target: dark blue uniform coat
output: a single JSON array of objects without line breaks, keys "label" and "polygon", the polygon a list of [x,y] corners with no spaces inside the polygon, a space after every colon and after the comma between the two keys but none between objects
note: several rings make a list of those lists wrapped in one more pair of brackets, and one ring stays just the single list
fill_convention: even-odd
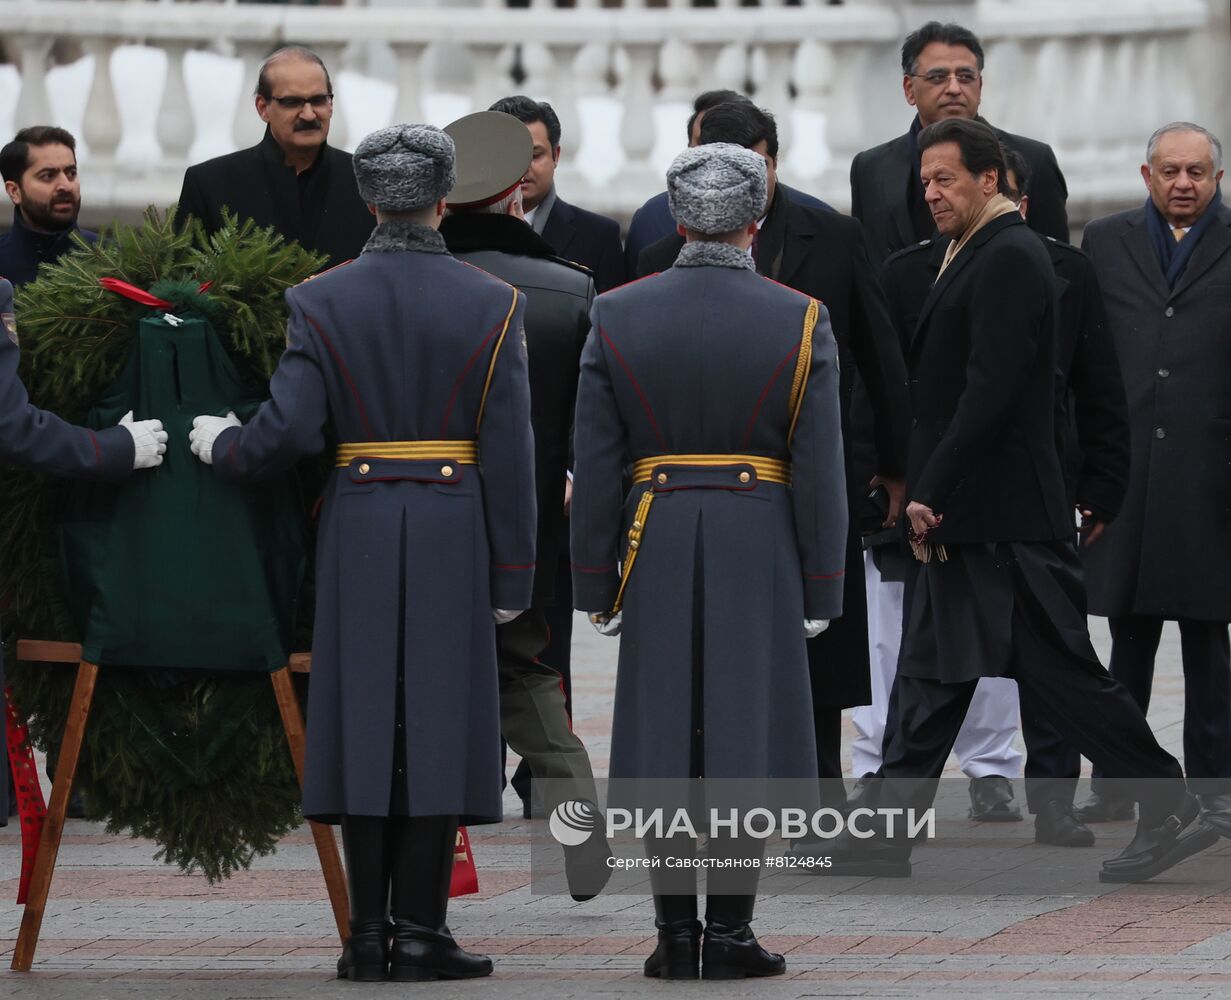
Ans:
[{"label": "dark blue uniform coat", "polygon": [[637,503],[650,484],[635,485],[626,498],[620,482],[624,463],[663,454],[751,454],[788,460],[794,465],[794,487],[756,480],[741,488],[732,472],[680,469],[656,494],[625,596],[610,761],[611,778],[816,778],[816,758],[803,618],[833,618],[841,614],[847,519],[838,392],[837,348],[824,308],[814,331],[810,375],[793,443],[788,444],[789,396],[809,298],[741,267],[678,266],[598,297],[592,311],[592,331],[583,354],[575,433],[576,457],[572,522],[575,604],[590,612],[610,610],[619,584],[617,565]]},{"label": "dark blue uniform coat", "polygon": [[[0,461],[38,471],[64,476],[119,481],[131,474],[134,457],[133,438],[124,428],[116,427],[96,431],[69,425],[54,415],[31,405],[18,373],[19,355],[12,283],[0,277]],[[7,822],[8,781],[0,782],[0,826]],[[4,714],[0,711],[0,753],[7,758]],[[0,649],[0,693],[4,685],[3,655]]]},{"label": "dark blue uniform coat", "polygon": [[[493,607],[516,609],[530,605],[536,524],[533,445],[521,295],[501,281],[438,251],[364,252],[359,259],[288,291],[288,347],[270,384],[271,398],[248,425],[223,431],[213,445],[214,467],[227,479],[254,479],[275,473],[324,448],[327,422],[341,442],[475,439],[481,398],[496,343],[507,320],[507,336],[496,358],[478,440],[482,466],[370,458],[366,475],[359,459],[334,472],[324,492],[316,561],[316,606],[303,813],[327,821],[340,815],[388,815],[393,782],[404,782],[409,815],[460,815],[467,822],[494,821],[501,817],[500,733]],[[394,759],[398,666],[404,670],[405,759]]]}]

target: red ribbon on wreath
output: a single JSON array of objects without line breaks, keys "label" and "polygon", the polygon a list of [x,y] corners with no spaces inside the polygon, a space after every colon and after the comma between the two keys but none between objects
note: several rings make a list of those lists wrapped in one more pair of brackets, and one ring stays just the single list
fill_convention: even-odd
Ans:
[{"label": "red ribbon on wreath", "polygon": [[[171,304],[132,284],[117,278],[106,277],[98,279],[100,286],[107,290],[121,295],[143,305],[164,310],[171,308]],[[212,282],[205,282],[199,286],[198,291],[204,293],[212,286]]]},{"label": "red ribbon on wreath", "polygon": [[5,709],[7,720],[7,751],[16,793],[22,841],[22,865],[16,903],[25,904],[47,812],[26,722],[18,710],[10,687],[6,686],[4,691]]}]

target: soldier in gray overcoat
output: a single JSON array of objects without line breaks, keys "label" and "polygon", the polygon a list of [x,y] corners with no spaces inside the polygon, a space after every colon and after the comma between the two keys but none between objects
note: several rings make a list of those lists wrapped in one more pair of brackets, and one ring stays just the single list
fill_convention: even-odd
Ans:
[{"label": "soldier in gray overcoat", "polygon": [[[607,634],[622,628],[611,750],[611,779],[757,779],[798,779],[816,801],[816,760],[805,636],[840,614],[847,524],[835,341],[824,309],[815,300],[758,275],[748,249],[765,204],[766,170],[760,155],[731,144],[713,143],[680,154],[667,176],[672,210],[689,240],[671,269],[598,297],[583,358],[576,417],[572,544],[575,602]],[[749,926],[755,895],[718,895],[711,877],[703,950],[695,893],[669,894],[654,882],[659,944],[644,968],[649,977],[696,978],[700,958],[706,979],[781,974],[786,963],[759,947]],[[626,497],[621,480],[625,462],[632,462],[634,486]],[[710,855],[730,848],[711,837]]]},{"label": "soldier in gray overcoat", "polygon": [[[457,823],[495,822],[502,818],[497,675],[493,618],[508,620],[531,602],[536,526],[533,447],[521,294],[504,283],[449,256],[437,229],[454,176],[454,142],[440,130],[416,125],[382,129],[362,141],[353,157],[359,188],[379,222],[360,257],[288,292],[288,347],[270,384],[271,398],[248,425],[209,415],[197,419],[192,448],[227,479],[253,480],[276,473],[325,448],[327,425],[337,437],[337,467],[326,488],[320,517],[312,685],[307,730],[304,814],[319,821],[342,822],[352,900],[351,937],[338,969],[341,978],[413,980],[486,976],[492,964],[457,947],[444,925]],[[388,941],[390,912],[394,922],[392,956]]]}]

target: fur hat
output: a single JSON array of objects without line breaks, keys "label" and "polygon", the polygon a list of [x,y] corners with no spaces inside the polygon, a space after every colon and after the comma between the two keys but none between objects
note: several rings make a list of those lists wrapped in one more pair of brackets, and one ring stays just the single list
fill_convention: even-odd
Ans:
[{"label": "fur hat", "polygon": [[738,145],[727,143],[708,143],[683,151],[672,163],[667,174],[669,204],[673,217],[685,228],[705,234],[718,234],[741,229],[762,216],[766,208],[767,188],[767,167],[761,155]]},{"label": "fur hat", "polygon": [[455,183],[455,150],[453,140],[442,130],[423,124],[398,124],[371,133],[360,142],[353,155],[353,166],[360,196],[365,203],[387,212],[412,212],[428,207],[446,196]]}]

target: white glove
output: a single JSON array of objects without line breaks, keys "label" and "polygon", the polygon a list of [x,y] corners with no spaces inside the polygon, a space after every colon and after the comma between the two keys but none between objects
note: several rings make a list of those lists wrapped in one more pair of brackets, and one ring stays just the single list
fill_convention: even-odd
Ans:
[{"label": "white glove", "polygon": [[168,435],[160,420],[152,419],[134,422],[132,409],[120,419],[119,424],[129,432],[134,441],[134,470],[156,467],[163,463]]},{"label": "white glove", "polygon": [[830,620],[814,619],[804,619],[804,632],[807,639],[814,638],[826,630],[830,624]]},{"label": "white glove", "polygon": [[492,608],[492,615],[495,623],[499,625],[505,624],[515,619],[524,612],[521,610],[509,610]]},{"label": "white glove", "polygon": [[600,635],[612,637],[619,635],[622,628],[622,610],[613,615],[609,615],[602,613],[590,615],[590,619],[593,626]]},{"label": "white glove", "polygon": [[220,417],[208,415],[200,415],[194,418],[192,428],[189,434],[190,451],[206,465],[212,464],[212,451],[215,440],[225,428],[241,426],[241,422],[233,411],[229,411],[226,417]]}]

